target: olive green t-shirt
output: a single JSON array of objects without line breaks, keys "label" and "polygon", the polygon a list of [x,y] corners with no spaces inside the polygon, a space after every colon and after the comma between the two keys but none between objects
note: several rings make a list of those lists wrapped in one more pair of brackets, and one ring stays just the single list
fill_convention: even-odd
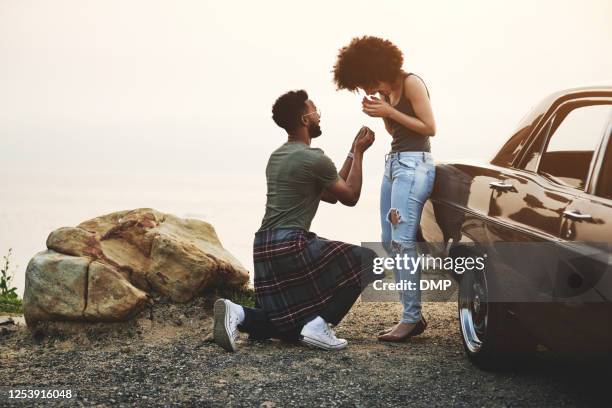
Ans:
[{"label": "olive green t-shirt", "polygon": [[309,230],[312,221],[319,205],[321,192],[335,182],[339,177],[335,165],[327,155],[319,148],[312,148],[301,142],[292,142],[285,143],[273,152],[266,167],[267,193],[266,211],[259,231],[282,228],[291,228]]}]

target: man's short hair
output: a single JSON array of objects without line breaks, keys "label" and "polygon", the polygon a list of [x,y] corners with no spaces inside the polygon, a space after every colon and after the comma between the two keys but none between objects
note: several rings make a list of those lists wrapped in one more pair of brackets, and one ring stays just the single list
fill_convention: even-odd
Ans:
[{"label": "man's short hair", "polygon": [[298,90],[285,93],[276,100],[272,108],[272,118],[277,125],[289,132],[293,131],[299,127],[301,118],[307,111],[306,101],[308,100],[308,93],[304,90]]}]

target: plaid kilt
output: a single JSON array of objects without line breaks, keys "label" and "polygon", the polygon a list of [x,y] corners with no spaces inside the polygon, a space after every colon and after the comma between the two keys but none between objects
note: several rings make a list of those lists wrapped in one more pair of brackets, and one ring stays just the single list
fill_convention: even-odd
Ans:
[{"label": "plaid kilt", "polygon": [[274,229],[256,232],[254,242],[254,283],[257,306],[263,309],[274,326],[281,332],[287,332],[300,328],[308,318],[324,309],[337,291],[347,285],[357,285],[362,289],[375,278],[372,272],[372,262],[376,254],[373,250],[350,244],[318,237],[315,233],[299,229]]}]

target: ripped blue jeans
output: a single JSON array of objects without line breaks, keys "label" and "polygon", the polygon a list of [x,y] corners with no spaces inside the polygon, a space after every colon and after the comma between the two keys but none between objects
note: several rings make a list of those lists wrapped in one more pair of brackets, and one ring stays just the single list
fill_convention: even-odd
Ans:
[{"label": "ripped blue jeans", "polygon": [[[432,192],[435,176],[435,167],[433,159],[429,152],[398,152],[385,155],[385,169],[381,187],[380,204],[380,214],[382,233],[382,242],[389,256],[395,257],[399,253],[403,260],[404,254],[414,259],[418,256],[416,244],[419,225],[424,204]],[[412,263],[408,262],[408,268],[394,268],[395,282],[413,282],[413,290],[400,290],[399,295],[403,308],[401,323],[417,323],[421,318],[420,268],[411,267]],[[406,266],[402,260],[402,266]]]}]

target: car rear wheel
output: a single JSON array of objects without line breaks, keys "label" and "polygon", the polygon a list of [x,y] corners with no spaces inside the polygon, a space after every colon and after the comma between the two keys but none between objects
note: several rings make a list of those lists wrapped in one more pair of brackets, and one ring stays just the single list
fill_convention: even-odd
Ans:
[{"label": "car rear wheel", "polygon": [[459,286],[459,296],[458,309],[460,328],[465,351],[469,359],[476,365],[484,369],[500,369],[507,368],[525,360],[536,349],[536,344],[531,337],[524,332],[508,312],[508,303],[493,301],[491,297],[491,288],[484,273],[477,271],[467,271],[461,278]]}]

